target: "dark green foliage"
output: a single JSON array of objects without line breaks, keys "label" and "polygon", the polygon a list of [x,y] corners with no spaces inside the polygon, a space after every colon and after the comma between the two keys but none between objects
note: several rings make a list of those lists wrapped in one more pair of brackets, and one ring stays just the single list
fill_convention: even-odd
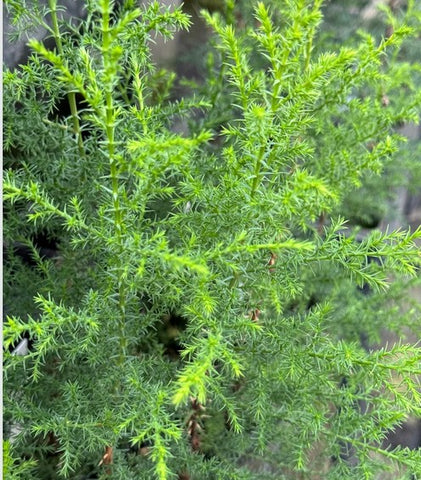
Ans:
[{"label": "dark green foliage", "polygon": [[[378,478],[390,469],[394,479],[420,475],[420,452],[403,449],[390,450],[382,443],[388,432],[411,415],[420,415],[420,348],[402,343],[379,350],[370,348],[384,327],[398,331],[403,339],[407,326],[419,334],[419,304],[403,310],[406,286],[418,281],[420,232],[371,232],[363,238],[347,219],[363,223],[362,209],[352,199],[356,190],[395,184],[402,139],[395,128],[404,121],[418,120],[420,66],[402,62],[397,51],[419,33],[419,23],[410,27],[393,16],[394,31],[380,40],[365,33],[339,48],[321,35],[322,2],[301,0],[227,3],[204,17],[215,32],[206,60],[208,76],[198,95],[172,100],[173,73],[155,70],[148,49],[156,33],[168,37],[190,23],[181,10],[163,11],[156,2],[139,9],[129,0],[116,5],[109,0],[87,0],[88,18],[78,30],[59,24],[55,0],[44,13],[26,8],[23,1],[6,1],[20,26],[51,18],[54,51],[32,40],[33,55],[22,69],[5,73],[5,240],[10,253],[6,271],[8,314],[4,329],[5,361],[5,417],[13,455],[9,453],[9,478],[217,479],[306,478]],[[54,240],[54,254],[47,259],[36,246],[40,234]],[[31,351],[23,357],[10,353],[24,335],[31,340]],[[367,195],[367,221],[383,214],[378,202]],[[22,262],[12,247],[18,241],[30,252],[30,262]],[[58,104],[69,103],[69,115],[58,116]],[[404,20],[420,14],[410,2]]]}]

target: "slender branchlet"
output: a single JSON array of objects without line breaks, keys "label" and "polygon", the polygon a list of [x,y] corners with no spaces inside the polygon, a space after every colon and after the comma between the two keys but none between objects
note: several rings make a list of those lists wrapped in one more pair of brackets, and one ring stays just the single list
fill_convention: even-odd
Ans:
[{"label": "slender branchlet", "polygon": [[[73,130],[77,140],[79,154],[82,160],[85,156],[85,152],[84,149],[82,133],[80,125],[79,116],[76,101],[76,93],[73,91],[68,91],[67,96],[68,100],[72,118],[73,126]],[[59,29],[57,14],[57,0],[48,0],[49,2],[50,13],[52,22],[52,26],[53,34],[59,56],[64,58],[63,46]]]}]

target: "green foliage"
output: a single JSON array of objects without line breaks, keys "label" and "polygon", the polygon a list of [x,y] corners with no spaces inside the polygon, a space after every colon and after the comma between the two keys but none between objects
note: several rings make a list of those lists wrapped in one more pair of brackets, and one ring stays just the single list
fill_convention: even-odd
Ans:
[{"label": "green foliage", "polygon": [[3,454],[2,458],[3,464],[3,478],[10,480],[19,480],[23,479],[28,478],[35,465],[35,462],[31,461],[24,461],[17,464],[14,463],[19,461],[12,456],[10,441],[4,439],[3,444]]},{"label": "green foliage", "polygon": [[[406,286],[418,280],[420,231],[372,232],[362,239],[346,218],[351,216],[348,198],[374,178],[396,171],[402,139],[395,126],[418,118],[420,101],[418,86],[419,65],[401,61],[397,51],[420,33],[416,26],[389,15],[395,30],[384,39],[361,32],[358,41],[338,48],[319,35],[323,21],[321,1],[247,2],[239,16],[232,1],[203,16],[215,33],[207,58],[208,76],[198,95],[175,100],[170,97],[175,75],[154,68],[148,48],[157,34],[169,38],[190,22],[180,9],[162,10],[157,1],[138,9],[133,1],[87,0],[87,19],[78,29],[61,23],[55,0],[45,10],[12,0],[6,2],[21,33],[31,24],[45,24],[56,43],[53,50],[34,40],[27,65],[4,74],[5,245],[18,241],[30,248],[32,265],[26,265],[10,247],[6,283],[8,315],[4,328],[5,362],[5,416],[15,453],[23,463],[9,462],[10,478],[45,478],[182,479],[313,478],[322,471],[326,478],[377,478],[391,468],[395,479],[421,475],[419,452],[403,448],[390,450],[383,440],[409,415],[420,415],[420,348],[401,342],[383,350],[363,349],[361,338],[377,341],[382,328],[418,330],[419,304],[403,310]],[[56,257],[47,260],[37,248],[36,237],[44,232],[58,244]],[[33,343],[27,356],[10,354],[24,334]],[[28,459],[36,460],[34,474],[24,472]],[[59,116],[57,107],[67,101],[70,114]]]}]

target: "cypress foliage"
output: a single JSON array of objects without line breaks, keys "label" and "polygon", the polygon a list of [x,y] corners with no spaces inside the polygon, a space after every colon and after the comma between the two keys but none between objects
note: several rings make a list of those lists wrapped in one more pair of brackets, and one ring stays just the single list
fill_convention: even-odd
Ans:
[{"label": "cypress foliage", "polygon": [[[403,311],[407,286],[418,280],[420,231],[372,232],[361,238],[352,223],[348,199],[366,180],[383,175],[400,159],[402,139],[395,126],[419,118],[419,65],[400,59],[399,49],[419,34],[420,13],[411,1],[403,19],[389,15],[394,30],[381,40],[362,32],[352,46],[328,45],[321,35],[322,0],[246,2],[239,16],[232,0],[213,14],[202,12],[214,34],[206,60],[207,78],[197,94],[176,100],[171,95],[174,75],[154,68],[148,48],[157,34],[169,37],[190,23],[180,9],[164,10],[155,1],[139,9],[134,1],[86,0],[87,18],[79,27],[61,24],[57,0],[44,9],[34,1],[30,9],[24,0],[6,1],[21,34],[33,25],[44,25],[56,43],[53,50],[34,40],[27,65],[4,73],[5,244],[24,246],[30,260],[23,261],[16,248],[8,247],[5,282],[7,317],[4,327],[5,365],[6,479],[247,479],[384,478],[389,469],[394,479],[421,477],[419,451],[387,448],[386,435],[411,415],[420,415],[420,349],[403,341],[406,327],[419,334],[419,304]],[[370,348],[384,327],[400,332],[403,342],[382,349]],[[41,251],[36,241],[42,235],[52,240],[54,256]],[[27,355],[13,355],[13,349],[24,336],[31,342]],[[59,115],[57,108],[67,102],[69,115]],[[182,121],[188,126],[180,134],[174,126]]]}]

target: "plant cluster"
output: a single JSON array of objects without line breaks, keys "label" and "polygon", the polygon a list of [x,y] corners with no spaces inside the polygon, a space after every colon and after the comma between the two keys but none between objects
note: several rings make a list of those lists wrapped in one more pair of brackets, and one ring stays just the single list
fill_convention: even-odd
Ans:
[{"label": "plant cluster", "polygon": [[[6,0],[19,33],[42,23],[56,43],[53,51],[37,40],[29,42],[33,52],[26,65],[4,73],[5,233],[7,256],[5,283],[7,317],[4,327],[7,478],[197,479],[372,478],[391,470],[396,479],[420,475],[420,453],[406,448],[389,449],[383,440],[409,415],[420,415],[420,348],[402,343],[383,349],[364,348],[360,339],[376,340],[382,328],[419,331],[419,305],[401,311],[405,285],[415,280],[421,257],[416,243],[421,231],[373,232],[361,239],[345,217],[347,198],[364,182],[398,160],[402,138],[394,129],[399,123],[419,119],[418,65],[399,60],[399,48],[420,32],[405,20],[419,13],[410,1],[404,19],[392,18],[394,30],[381,39],[362,32],[356,45],[327,48],[321,38],[322,0],[297,0],[238,3],[227,0],[218,13],[202,12],[214,34],[206,60],[207,80],[195,95],[172,98],[173,74],[155,69],[148,49],[157,34],[169,37],[190,23],[180,9],[164,10],[157,1],[138,8],[134,1],[86,0],[87,18],[78,27],[60,22],[60,6],[53,0],[44,8],[37,2]],[[44,255],[37,243],[41,234],[53,243],[55,255]],[[12,352],[23,336],[30,340],[29,352],[22,356]],[[18,256],[16,244],[29,252],[29,259]],[[57,111],[66,102],[69,114]]]}]

